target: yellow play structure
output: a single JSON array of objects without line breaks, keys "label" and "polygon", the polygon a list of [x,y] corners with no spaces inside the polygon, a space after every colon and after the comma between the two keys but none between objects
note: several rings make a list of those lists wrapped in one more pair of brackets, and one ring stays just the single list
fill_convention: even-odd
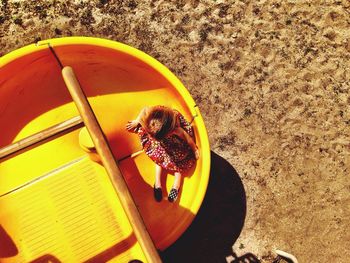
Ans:
[{"label": "yellow play structure", "polygon": [[[177,240],[190,225],[201,205],[208,185],[210,166],[210,152],[208,138],[199,109],[182,83],[162,64],[148,55],[132,47],[113,41],[95,38],[78,37],[44,40],[12,52],[0,58],[0,262],[130,262],[137,260],[144,262],[160,262],[157,250],[163,250]],[[125,124],[136,116],[143,106],[164,105],[177,109],[192,123],[201,156],[195,167],[184,175],[180,195],[176,203],[169,203],[166,199],[157,204],[153,197],[153,189],[155,165],[142,151],[137,135],[125,131]],[[173,181],[173,175],[169,174],[162,181],[167,196]]]}]

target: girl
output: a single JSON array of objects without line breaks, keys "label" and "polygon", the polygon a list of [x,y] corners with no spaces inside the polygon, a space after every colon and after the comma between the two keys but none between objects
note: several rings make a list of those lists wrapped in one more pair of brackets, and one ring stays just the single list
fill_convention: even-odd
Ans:
[{"label": "girl", "polygon": [[136,119],[128,122],[126,128],[129,132],[133,132],[138,134],[140,138],[142,146],[145,152],[156,164],[156,168],[154,190],[154,197],[159,203],[162,199],[161,176],[163,169],[174,172],[175,178],[174,183],[168,197],[169,202],[175,202],[178,196],[182,173],[185,170],[193,166],[199,157],[199,151],[193,139],[193,131],[191,126],[179,112],[164,106],[144,107]]}]

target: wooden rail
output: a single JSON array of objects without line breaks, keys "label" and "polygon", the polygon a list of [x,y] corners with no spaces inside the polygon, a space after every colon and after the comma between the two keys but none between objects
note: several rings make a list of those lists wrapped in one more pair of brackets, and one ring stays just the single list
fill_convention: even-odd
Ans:
[{"label": "wooden rail", "polygon": [[123,176],[120,171],[106,139],[86,97],[71,67],[64,67],[62,71],[63,78],[83,120],[85,125],[87,128],[98,153],[105,168],[114,187],[122,205],[127,215],[135,234],[148,262],[153,263],[162,262],[152,240],[146,228],[142,218],[133,200]]},{"label": "wooden rail", "polygon": [[14,143],[8,145],[0,149],[0,161],[20,151],[56,137],[57,136],[65,134],[79,128],[83,126],[83,121],[79,115],[70,119],[53,126],[20,140]]}]

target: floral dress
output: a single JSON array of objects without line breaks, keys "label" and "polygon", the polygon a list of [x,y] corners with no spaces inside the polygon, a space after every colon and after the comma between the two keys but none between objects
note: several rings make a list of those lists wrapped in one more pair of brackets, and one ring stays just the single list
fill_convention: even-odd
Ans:
[{"label": "floral dress", "polygon": [[[161,140],[157,140],[150,136],[141,125],[137,132],[140,138],[142,147],[147,155],[157,164],[163,168],[167,170],[177,172],[181,172],[190,168],[195,164],[196,160],[193,152],[191,148],[185,140],[174,134],[170,134],[166,136]],[[194,137],[193,130],[189,122],[186,120],[182,114],[175,110],[178,119],[179,119],[180,125],[193,139]]]}]

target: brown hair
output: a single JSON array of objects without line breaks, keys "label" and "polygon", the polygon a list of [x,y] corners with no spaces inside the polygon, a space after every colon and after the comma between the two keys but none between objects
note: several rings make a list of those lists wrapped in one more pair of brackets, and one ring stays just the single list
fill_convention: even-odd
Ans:
[{"label": "brown hair", "polygon": [[166,134],[174,129],[176,125],[176,118],[173,110],[164,106],[155,106],[150,109],[144,120],[145,126],[146,131],[153,137],[157,139],[162,139]]}]

